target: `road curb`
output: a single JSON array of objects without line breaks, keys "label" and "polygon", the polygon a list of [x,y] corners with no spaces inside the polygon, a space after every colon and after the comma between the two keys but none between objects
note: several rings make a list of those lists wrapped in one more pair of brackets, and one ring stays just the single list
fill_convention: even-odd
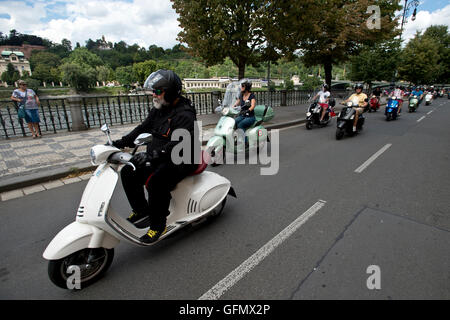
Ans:
[{"label": "road curb", "polygon": [[66,168],[62,168],[47,170],[27,175],[15,177],[10,179],[6,182],[0,185],[0,193],[11,191],[51,181],[60,179],[69,176],[69,175],[85,173],[94,170],[97,166],[80,164],[77,166],[73,166],[69,169]]}]

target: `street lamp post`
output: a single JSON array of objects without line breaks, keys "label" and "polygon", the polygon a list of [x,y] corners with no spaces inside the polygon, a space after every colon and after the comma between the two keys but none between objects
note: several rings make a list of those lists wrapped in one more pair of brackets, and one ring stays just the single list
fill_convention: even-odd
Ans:
[{"label": "street lamp post", "polygon": [[413,6],[414,8],[413,14],[411,20],[414,21],[416,17],[417,9],[418,5],[420,4],[419,0],[413,0],[408,3],[408,0],[405,0],[404,3],[404,7],[401,26],[400,41],[402,36],[403,31],[403,27],[406,22],[406,18],[408,15],[409,11]]}]

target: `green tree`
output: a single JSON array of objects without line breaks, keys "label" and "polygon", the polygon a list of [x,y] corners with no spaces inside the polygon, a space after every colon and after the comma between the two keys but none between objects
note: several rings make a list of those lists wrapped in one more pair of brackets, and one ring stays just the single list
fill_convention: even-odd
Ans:
[{"label": "green tree", "polygon": [[97,55],[91,52],[86,48],[81,47],[83,48],[77,48],[71,52],[68,58],[64,60],[65,64],[67,62],[82,65],[86,65],[91,67],[92,68],[103,65],[104,64],[101,58]]},{"label": "green tree", "polygon": [[187,44],[189,52],[195,56],[201,57],[208,67],[223,62],[227,56],[238,68],[238,78],[244,78],[246,65],[252,65],[256,66],[267,59],[276,60],[279,55],[268,49],[265,36],[263,32],[263,23],[267,21],[263,19],[267,12],[264,0],[243,1],[239,0],[171,0],[174,8],[179,16],[178,20],[183,30],[178,34],[178,40]]},{"label": "green tree", "polygon": [[42,65],[40,66],[45,66],[50,68],[53,67],[57,67],[61,64],[61,60],[59,56],[51,52],[47,51],[41,51],[33,50],[30,59],[30,66],[33,73],[37,66]]},{"label": "green tree", "polygon": [[64,38],[63,40],[62,38],[61,44],[68,52],[72,51],[72,45],[70,40]]},{"label": "green tree", "polygon": [[427,28],[423,35],[424,38],[428,38],[433,40],[437,43],[439,47],[438,51],[439,57],[437,64],[439,65],[439,70],[438,74],[436,78],[436,82],[439,83],[444,84],[448,82],[450,78],[450,34],[446,25],[435,25]]},{"label": "green tree", "polygon": [[158,65],[157,64],[154,60],[146,60],[148,61],[137,63],[135,63],[132,68],[133,76],[133,78],[137,80],[140,84],[144,84],[145,81],[150,74],[158,69]]},{"label": "green tree", "polygon": [[400,40],[391,40],[386,42],[376,44],[369,46],[364,46],[358,55],[351,58],[350,62],[351,64],[351,69],[348,77],[353,81],[360,81],[368,83],[370,87],[373,81],[391,81],[395,76],[396,71],[400,61]]},{"label": "green tree", "polygon": [[432,38],[423,36],[419,33],[417,33],[414,38],[410,40],[401,54],[401,62],[398,68],[400,78],[416,84],[430,84],[435,83],[441,72],[439,62],[440,57],[439,52],[439,44]]},{"label": "green tree", "polygon": [[20,79],[20,73],[14,67],[12,63],[8,63],[7,65],[7,69],[6,71],[2,73],[1,78],[2,81],[11,84]]},{"label": "green tree", "polygon": [[97,75],[95,69],[86,64],[79,64],[71,62],[67,62],[61,66],[62,78],[63,82],[67,83],[78,92],[85,92],[91,87],[95,85]]},{"label": "green tree", "polygon": [[132,66],[124,66],[122,67],[118,67],[115,71],[115,77],[118,82],[123,85],[128,85],[136,81],[136,80],[133,76],[133,70]]},{"label": "green tree", "polygon": [[[400,9],[399,2],[395,0],[323,0],[319,1],[313,0],[300,1],[268,0],[267,5],[269,11],[273,12],[272,23],[265,26],[273,31],[266,33],[271,44],[289,56],[299,49],[303,61],[307,66],[322,65],[325,71],[325,79],[327,84],[331,85],[333,65],[347,61],[350,56],[357,54],[364,44],[372,44],[394,38],[397,33],[397,19],[394,14]],[[369,9],[374,6],[380,7],[379,25],[372,25],[372,13]]]},{"label": "green tree", "polygon": [[113,80],[114,76],[114,71],[110,68],[106,66],[97,66],[96,69],[97,76],[97,80],[101,82],[105,82],[111,80]]}]

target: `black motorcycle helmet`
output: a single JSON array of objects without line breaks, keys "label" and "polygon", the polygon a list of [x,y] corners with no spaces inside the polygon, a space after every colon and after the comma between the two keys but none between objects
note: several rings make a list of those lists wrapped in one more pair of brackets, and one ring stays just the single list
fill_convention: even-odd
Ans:
[{"label": "black motorcycle helmet", "polygon": [[164,98],[167,102],[172,103],[175,99],[181,95],[182,88],[182,84],[181,80],[176,73],[170,70],[160,69],[150,74],[146,80],[144,84],[144,88],[148,90],[155,90],[159,89],[165,92]]},{"label": "black motorcycle helmet", "polygon": [[247,92],[251,92],[250,91],[252,87],[252,84],[250,80],[248,79],[244,79],[242,80],[241,81],[241,87],[243,86]]},{"label": "black motorcycle helmet", "polygon": [[355,86],[355,90],[358,89],[363,89],[363,84],[359,83],[358,82]]}]

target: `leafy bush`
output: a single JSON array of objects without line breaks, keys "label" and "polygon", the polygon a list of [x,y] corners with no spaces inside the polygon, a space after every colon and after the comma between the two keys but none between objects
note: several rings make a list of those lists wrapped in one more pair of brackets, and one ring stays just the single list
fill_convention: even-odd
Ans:
[{"label": "leafy bush", "polygon": [[89,88],[94,86],[96,82],[96,78],[97,74],[95,69],[86,64],[66,63],[61,66],[62,78],[63,82],[67,83],[78,92],[86,92]]}]

